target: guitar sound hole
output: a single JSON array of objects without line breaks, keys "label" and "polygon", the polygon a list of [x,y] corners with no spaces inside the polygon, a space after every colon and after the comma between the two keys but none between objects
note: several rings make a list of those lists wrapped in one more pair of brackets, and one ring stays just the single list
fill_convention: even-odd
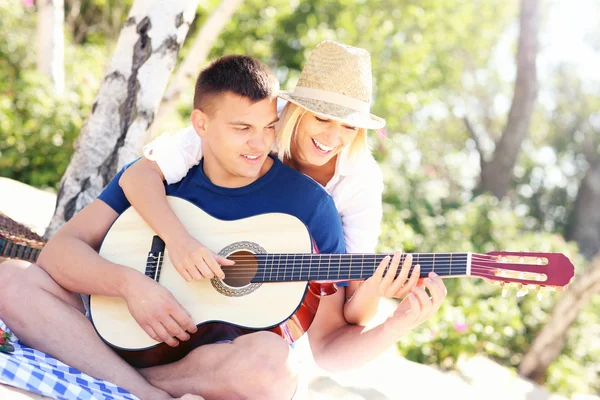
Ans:
[{"label": "guitar sound hole", "polygon": [[243,287],[249,285],[256,274],[258,269],[258,263],[253,253],[242,249],[231,254],[226,258],[234,260],[236,264],[229,266],[222,266],[225,276],[224,283],[231,287]]}]

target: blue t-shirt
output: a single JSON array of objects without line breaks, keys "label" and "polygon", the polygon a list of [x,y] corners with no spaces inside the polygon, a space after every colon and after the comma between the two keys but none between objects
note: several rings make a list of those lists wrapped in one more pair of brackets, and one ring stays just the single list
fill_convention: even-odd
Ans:
[{"label": "blue t-shirt", "polygon": [[[180,181],[165,187],[167,195],[184,198],[214,217],[223,220],[235,220],[266,213],[285,213],[295,216],[305,224],[314,241],[319,252],[325,254],[346,252],[341,221],[332,198],[321,185],[305,175],[285,165],[279,159],[271,157],[274,163],[267,173],[249,185],[238,188],[226,188],[215,185],[206,176],[203,171],[203,158],[197,166],[190,169],[185,177]],[[118,182],[122,174],[134,161],[123,168],[111,181],[98,197],[120,214],[131,206]]]}]

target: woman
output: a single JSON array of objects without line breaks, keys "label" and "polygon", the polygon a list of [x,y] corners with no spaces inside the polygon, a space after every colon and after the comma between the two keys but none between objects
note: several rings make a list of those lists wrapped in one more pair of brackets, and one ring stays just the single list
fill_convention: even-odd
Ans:
[{"label": "woman", "polygon": [[[280,114],[278,126],[275,152],[284,163],[313,178],[332,195],[342,221],[347,251],[351,253],[373,253],[380,233],[383,181],[380,169],[370,153],[367,142],[367,130],[384,128],[386,121],[369,113],[372,85],[370,54],[365,50],[331,41],[324,41],[317,46],[307,61],[294,92],[280,92],[279,98],[287,102]],[[393,279],[397,270],[400,254],[396,253],[388,274],[383,273],[391,260],[383,260],[373,277],[363,282],[350,282],[346,295],[349,300],[343,308],[347,322],[364,325],[375,315],[380,297],[402,297],[415,288],[420,272],[417,265],[407,282],[412,258],[407,257],[397,278]],[[163,135],[145,147],[146,159],[155,161],[168,184],[179,181],[202,157],[201,142],[193,128],[189,127],[172,136]],[[231,265],[230,261],[213,253],[194,239],[183,241],[171,241],[170,258],[178,270],[188,271],[191,278],[199,279],[223,275],[220,265]],[[139,211],[145,200],[143,190],[138,190],[151,172],[147,164],[138,163],[123,174],[120,183],[131,204]],[[140,213],[153,226],[151,213]]]}]

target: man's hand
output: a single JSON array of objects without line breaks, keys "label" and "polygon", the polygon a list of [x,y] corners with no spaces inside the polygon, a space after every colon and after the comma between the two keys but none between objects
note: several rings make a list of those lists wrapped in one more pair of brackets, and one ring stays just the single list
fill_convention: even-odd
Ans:
[{"label": "man's hand", "polygon": [[191,337],[188,333],[195,333],[198,329],[193,322],[190,315],[174,297],[169,290],[144,275],[136,274],[128,283],[123,296],[127,303],[129,311],[137,322],[152,339],[164,342],[173,347],[179,344],[178,340],[185,341]]},{"label": "man's hand", "polygon": [[[408,277],[412,263],[412,254],[407,254],[400,271],[397,277],[395,277],[399,264],[402,252],[396,252],[391,260],[391,265],[389,256],[385,257],[381,262],[373,275],[362,283],[357,290],[363,292],[362,296],[374,297],[397,298],[402,298],[411,291],[412,288],[418,283],[420,274],[420,266],[416,265],[412,273]],[[390,265],[387,273],[385,271],[388,264]]]},{"label": "man's hand", "polygon": [[173,240],[166,243],[169,258],[175,268],[187,282],[194,280],[211,279],[215,276],[224,279],[225,275],[220,265],[228,266],[233,265],[234,262],[214,253],[188,233],[187,236],[177,240]]},{"label": "man's hand", "polygon": [[[413,287],[410,294],[404,298],[395,311],[393,315],[388,318],[385,323],[386,327],[394,337],[399,337],[427,320],[438,311],[447,294],[447,291],[442,279],[432,271],[423,282],[422,286],[420,285]],[[426,292],[425,288],[430,292],[431,296]]]}]

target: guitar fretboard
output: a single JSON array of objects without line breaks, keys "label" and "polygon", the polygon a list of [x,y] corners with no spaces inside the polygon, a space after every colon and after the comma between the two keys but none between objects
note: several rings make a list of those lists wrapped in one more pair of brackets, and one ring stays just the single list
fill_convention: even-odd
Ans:
[{"label": "guitar fretboard", "polygon": [[[382,260],[387,256],[393,257],[393,254],[253,254],[258,263],[258,270],[251,282],[269,282],[347,280],[362,280],[372,276]],[[432,271],[441,276],[462,276],[470,274],[470,253],[413,253],[411,272],[418,263],[421,269],[420,276],[425,277]],[[397,277],[407,254],[402,254],[399,267],[396,275]]]},{"label": "guitar fretboard", "polygon": [[41,250],[24,245],[16,244],[6,239],[0,238],[0,257],[13,258],[17,258],[22,260],[35,262]]}]

